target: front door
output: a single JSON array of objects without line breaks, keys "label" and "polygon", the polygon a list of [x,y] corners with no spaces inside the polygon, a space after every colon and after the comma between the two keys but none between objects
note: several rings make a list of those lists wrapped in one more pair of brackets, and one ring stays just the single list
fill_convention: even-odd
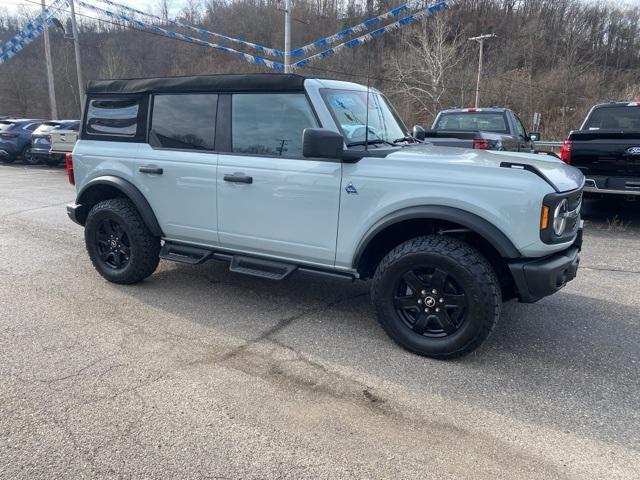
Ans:
[{"label": "front door", "polygon": [[234,94],[231,99],[231,153],[220,153],[218,171],[218,213],[220,246],[235,250],[316,264],[334,265],[339,208],[341,176],[341,162],[322,159],[307,159],[302,156],[302,133],[304,129],[317,127],[318,123],[304,93],[262,93],[258,94]]}]

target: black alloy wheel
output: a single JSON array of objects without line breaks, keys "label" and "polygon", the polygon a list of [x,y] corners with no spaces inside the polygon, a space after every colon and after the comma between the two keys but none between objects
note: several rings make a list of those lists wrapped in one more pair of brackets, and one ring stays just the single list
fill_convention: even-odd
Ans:
[{"label": "black alloy wheel", "polygon": [[136,208],[127,198],[114,198],[101,201],[90,209],[85,225],[85,244],[91,260],[97,271],[106,279],[111,282],[121,284],[132,284],[140,282],[151,275],[159,264],[160,238],[152,235]]},{"label": "black alloy wheel", "polygon": [[411,352],[440,359],[460,357],[476,349],[490,334],[499,318],[501,302],[501,291],[499,282],[491,265],[478,251],[462,240],[442,235],[425,235],[408,240],[389,251],[378,265],[372,281],[372,299],[381,325],[393,340]]},{"label": "black alloy wheel", "polygon": [[131,252],[131,248],[129,236],[127,232],[119,222],[110,218],[104,218],[98,225],[95,231],[96,248],[100,261],[109,268],[116,270],[120,270],[125,268],[130,260]]},{"label": "black alloy wheel", "polygon": [[395,291],[394,304],[397,315],[409,329],[418,334],[429,337],[443,337],[453,334],[460,329],[465,320],[467,303],[467,297],[461,285],[454,276],[435,266],[426,265],[413,268],[407,272],[399,279]]}]

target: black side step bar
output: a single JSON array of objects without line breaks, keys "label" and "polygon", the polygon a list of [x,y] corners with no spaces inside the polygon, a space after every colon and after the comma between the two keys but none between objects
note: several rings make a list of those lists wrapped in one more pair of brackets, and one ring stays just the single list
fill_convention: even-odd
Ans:
[{"label": "black side step bar", "polygon": [[200,264],[208,260],[212,257],[213,253],[212,251],[205,249],[196,247],[165,242],[159,254],[160,258],[186,264],[195,265]]},{"label": "black side step bar", "polygon": [[234,255],[230,265],[229,271],[274,280],[280,280],[284,279],[293,273],[297,269],[296,265],[269,260],[236,255]]},{"label": "black side step bar", "polygon": [[238,254],[218,252],[205,248],[174,243],[165,241],[159,256],[163,259],[191,265],[197,265],[211,259],[230,262],[230,271],[272,280],[282,280],[297,272],[354,281],[355,277],[351,274],[316,268],[272,260],[253,257]]}]

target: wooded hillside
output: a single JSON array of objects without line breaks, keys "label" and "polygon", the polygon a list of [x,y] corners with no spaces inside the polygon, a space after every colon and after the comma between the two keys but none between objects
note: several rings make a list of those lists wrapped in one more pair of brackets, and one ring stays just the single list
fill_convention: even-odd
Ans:
[{"label": "wooded hillside", "polygon": [[[429,125],[436,111],[453,106],[471,106],[474,100],[478,52],[478,43],[468,41],[468,37],[494,32],[498,37],[485,43],[485,63],[480,105],[510,106],[530,127],[534,111],[542,115],[541,130],[545,139],[561,139],[569,130],[578,126],[588,108],[595,103],[611,100],[640,100],[640,7],[626,8],[577,0],[461,0],[452,2],[448,11],[381,37],[364,46],[349,50],[300,70],[301,74],[337,78],[366,83],[369,70],[371,84],[390,96],[408,125],[418,123]],[[268,71],[212,49],[130,29],[123,25],[101,22],[82,16],[80,37],[86,79],[261,71]],[[283,48],[283,13],[277,0],[193,0],[179,16],[182,22],[268,46]],[[38,39],[8,63],[0,66],[0,114],[46,118],[49,114],[42,39]],[[401,1],[297,0],[294,4],[292,46],[301,46],[401,4]],[[60,33],[51,29],[56,88],[61,118],[78,118],[79,109],[72,43]],[[37,8],[29,8],[19,15],[0,14],[0,38],[5,40],[18,31],[27,19],[26,12],[37,15]],[[165,1],[153,13],[166,17]],[[95,12],[80,10],[84,14],[98,18]]]}]

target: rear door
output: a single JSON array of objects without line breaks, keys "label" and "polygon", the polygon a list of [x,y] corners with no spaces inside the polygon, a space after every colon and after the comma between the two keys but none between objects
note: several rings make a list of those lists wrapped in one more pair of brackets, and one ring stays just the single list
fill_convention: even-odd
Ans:
[{"label": "rear door", "polygon": [[136,161],[135,182],[149,202],[166,237],[175,240],[214,246],[218,244],[216,199],[216,175],[218,155],[215,151],[215,128],[217,111],[218,95],[213,93],[192,94],[157,94],[152,96],[148,143],[143,143],[139,148]]},{"label": "rear door", "polygon": [[237,94],[226,96],[231,123],[229,153],[220,153],[218,173],[218,196],[219,234],[221,246],[229,249],[317,264],[334,265],[339,206],[341,175],[341,165],[339,161],[306,158],[302,156],[302,134],[304,129],[320,126],[305,94],[301,93],[277,93]]}]

